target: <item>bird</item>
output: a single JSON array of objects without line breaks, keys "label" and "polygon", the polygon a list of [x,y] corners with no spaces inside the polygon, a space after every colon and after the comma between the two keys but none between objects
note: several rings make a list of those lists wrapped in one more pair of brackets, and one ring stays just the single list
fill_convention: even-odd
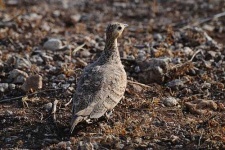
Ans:
[{"label": "bird", "polygon": [[83,72],[78,80],[76,90],[73,96],[73,100],[72,115],[70,133],[72,134],[74,129],[77,125],[79,123],[83,121],[87,122],[91,120],[97,119],[105,115],[109,117],[108,115],[112,112],[113,108],[118,104],[124,95],[127,84],[127,76],[121,61],[117,43],[117,39],[120,37],[124,30],[128,25],[123,23],[115,22],[111,22],[106,29],[106,36],[105,47],[99,58],[94,62],[90,64],[84,68]]}]

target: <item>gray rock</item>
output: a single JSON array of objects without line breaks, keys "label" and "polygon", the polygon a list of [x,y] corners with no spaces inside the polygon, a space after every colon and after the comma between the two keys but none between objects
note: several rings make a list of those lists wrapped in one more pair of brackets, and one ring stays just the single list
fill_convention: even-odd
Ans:
[{"label": "gray rock", "polygon": [[181,62],[181,58],[177,57],[176,57],[172,59],[172,63],[175,64],[180,64]]},{"label": "gray rock", "polygon": [[182,149],[183,147],[183,145],[175,145],[174,148],[177,149]]},{"label": "gray rock", "polygon": [[66,80],[66,75],[65,74],[61,74],[56,77],[58,81],[59,80]]},{"label": "gray rock", "polygon": [[132,55],[128,55],[127,58],[127,60],[135,60],[135,57]]},{"label": "gray rock", "polygon": [[63,46],[62,45],[62,41],[61,40],[52,38],[53,39],[50,39],[44,43],[43,48],[47,49],[48,50],[57,50],[62,48]]},{"label": "gray rock", "polygon": [[138,74],[138,77],[141,82],[146,83],[151,83],[155,82],[160,83],[163,81],[164,81],[164,76],[167,72],[169,68],[169,64],[170,59],[166,58],[152,58],[152,59],[141,62],[137,62],[140,67],[141,73]]},{"label": "gray rock", "polygon": [[64,84],[62,84],[62,88],[65,89],[69,88],[70,84],[68,83]]},{"label": "gray rock", "polygon": [[167,98],[163,98],[162,101],[165,106],[170,107],[176,106],[178,103],[178,99],[177,99],[173,97],[165,97]]},{"label": "gray rock", "polygon": [[37,90],[42,88],[42,76],[38,75],[32,75],[28,77],[22,86],[21,89],[25,91],[26,92],[30,91],[30,90],[34,91],[32,90]]},{"label": "gray rock", "polygon": [[141,71],[139,66],[136,66],[135,68],[135,72],[138,73]]},{"label": "gray rock", "polygon": [[9,84],[9,88],[10,90],[14,90],[16,86],[15,84]]},{"label": "gray rock", "polygon": [[173,80],[167,83],[166,86],[167,86],[173,89],[178,89],[179,87],[183,87],[184,85],[184,81],[183,81],[179,79],[174,79],[176,80]]},{"label": "gray rock", "polygon": [[146,60],[146,52],[144,50],[140,50],[138,51],[138,55],[136,59],[136,60],[140,62]]},{"label": "gray rock", "polygon": [[48,112],[52,110],[52,103],[50,102],[46,104],[42,107],[47,111],[48,111]]},{"label": "gray rock", "polygon": [[15,68],[20,69],[29,69],[31,67],[31,63],[28,59],[17,57],[16,61]]},{"label": "gray rock", "polygon": [[9,74],[8,78],[14,82],[12,83],[24,83],[26,79],[28,76],[29,75],[25,72],[21,70],[17,69],[13,69],[13,70],[9,72]]},{"label": "gray rock", "polygon": [[157,41],[161,41],[163,39],[162,35],[157,33],[158,34],[154,34],[153,37],[153,39]]},{"label": "gray rock", "polygon": [[0,83],[0,91],[2,92],[6,92],[4,91],[8,90],[9,85],[7,84],[9,83]]},{"label": "gray rock", "polygon": [[35,64],[39,65],[43,64],[44,61],[40,55],[33,55],[30,59],[31,62]]},{"label": "gray rock", "polygon": [[70,82],[75,81],[75,77],[71,76],[68,78],[68,81],[72,81]]}]

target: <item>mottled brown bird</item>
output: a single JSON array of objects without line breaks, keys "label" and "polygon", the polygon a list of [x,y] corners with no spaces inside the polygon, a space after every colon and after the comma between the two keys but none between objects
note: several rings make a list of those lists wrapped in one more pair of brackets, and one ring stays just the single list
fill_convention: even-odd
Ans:
[{"label": "mottled brown bird", "polygon": [[110,112],[119,102],[123,96],[126,88],[127,82],[127,78],[126,73],[120,59],[117,43],[117,38],[121,35],[123,30],[129,25],[115,22],[108,25],[106,32],[106,42],[104,50],[98,60],[91,64],[86,67],[83,72],[78,82],[76,91],[73,97],[73,108],[71,126],[70,132],[72,133],[76,125],[80,122],[84,120],[94,119],[99,118],[108,112]]}]

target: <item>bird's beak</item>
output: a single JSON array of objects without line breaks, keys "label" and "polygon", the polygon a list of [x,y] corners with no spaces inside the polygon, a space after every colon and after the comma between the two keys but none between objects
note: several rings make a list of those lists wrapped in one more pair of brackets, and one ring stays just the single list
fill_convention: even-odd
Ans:
[{"label": "bird's beak", "polygon": [[128,27],[128,24],[124,24],[124,27]]}]

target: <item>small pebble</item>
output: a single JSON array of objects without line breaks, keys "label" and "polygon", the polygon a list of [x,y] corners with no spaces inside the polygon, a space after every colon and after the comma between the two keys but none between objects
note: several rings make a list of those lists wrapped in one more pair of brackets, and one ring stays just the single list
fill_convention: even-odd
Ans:
[{"label": "small pebble", "polygon": [[178,99],[177,99],[173,97],[167,97],[162,99],[164,105],[168,107],[176,106],[178,103]]},{"label": "small pebble", "polygon": [[184,47],[183,52],[188,56],[192,56],[194,52],[193,51],[190,47]]},{"label": "small pebble", "polygon": [[9,84],[7,83],[0,83],[0,91],[2,92],[6,92],[4,91],[8,90],[9,86]]},{"label": "small pebble", "polygon": [[27,92],[31,90],[37,90],[42,88],[42,76],[38,75],[33,75],[29,76],[22,86],[21,89],[25,91],[26,92]]},{"label": "small pebble", "polygon": [[14,90],[16,86],[15,84],[9,84],[9,88],[10,90]]},{"label": "small pebble", "polygon": [[31,67],[31,62],[28,60],[24,58],[19,58],[19,56],[16,60],[15,68],[20,69],[30,69]]},{"label": "small pebble", "polygon": [[7,115],[12,115],[14,113],[12,111],[8,110],[6,110],[5,113]]},{"label": "small pebble", "polygon": [[55,50],[63,48],[62,47],[62,41],[58,39],[52,39],[54,38],[50,39],[44,43],[43,48],[44,48],[48,50]]},{"label": "small pebble", "polygon": [[44,61],[41,56],[37,55],[33,55],[30,59],[32,63],[39,65],[43,64]]},{"label": "small pebble", "polygon": [[9,72],[9,74],[8,78],[14,82],[12,83],[24,83],[24,82],[28,76],[29,75],[25,72],[21,70],[17,69],[13,69],[13,70]]},{"label": "small pebble", "polygon": [[50,111],[52,110],[52,103],[50,102],[48,103],[43,106],[45,110],[49,112]]}]

